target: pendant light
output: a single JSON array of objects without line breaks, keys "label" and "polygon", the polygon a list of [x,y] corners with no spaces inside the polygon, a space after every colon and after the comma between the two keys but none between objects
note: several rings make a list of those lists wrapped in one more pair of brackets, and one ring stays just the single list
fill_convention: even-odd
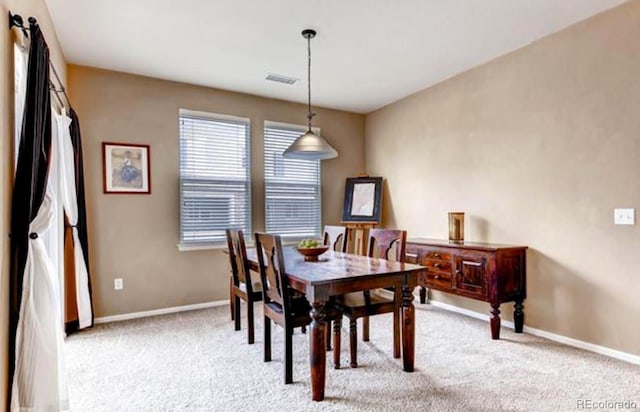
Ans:
[{"label": "pendant light", "polygon": [[336,150],[327,142],[321,137],[312,132],[312,119],[315,114],[311,109],[311,55],[310,40],[316,36],[316,31],[311,29],[306,29],[302,31],[302,36],[307,39],[308,51],[308,111],[307,115],[308,123],[308,129],[303,135],[299,136],[283,154],[285,158],[308,160],[323,160],[335,158],[339,155]]}]

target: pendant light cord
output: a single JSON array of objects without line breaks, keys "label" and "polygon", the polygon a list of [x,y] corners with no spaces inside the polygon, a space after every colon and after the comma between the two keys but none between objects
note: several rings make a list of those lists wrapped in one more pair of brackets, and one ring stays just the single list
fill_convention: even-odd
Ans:
[{"label": "pendant light cord", "polygon": [[310,46],[311,36],[307,36],[308,48],[308,112],[307,116],[308,120],[308,130],[311,131],[311,123],[312,119],[315,114],[311,109],[311,50]]}]

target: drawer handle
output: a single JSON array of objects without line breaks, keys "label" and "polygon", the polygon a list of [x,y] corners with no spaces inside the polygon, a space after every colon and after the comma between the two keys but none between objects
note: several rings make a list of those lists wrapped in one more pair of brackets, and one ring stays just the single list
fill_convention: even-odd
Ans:
[{"label": "drawer handle", "polygon": [[416,258],[417,260],[418,254],[411,253],[405,252],[405,257],[408,258]]},{"label": "drawer handle", "polygon": [[439,253],[435,253],[432,255],[436,258],[440,258],[441,256],[441,254]]},{"label": "drawer handle", "polygon": [[432,266],[435,268],[440,268],[441,266],[441,264],[437,263],[436,263]]},{"label": "drawer handle", "polygon": [[478,262],[466,261],[462,261],[463,265],[467,265],[479,267],[482,266],[482,263]]},{"label": "drawer handle", "polygon": [[436,280],[440,279],[441,276],[439,275],[435,275],[437,276],[434,276],[435,281]]}]

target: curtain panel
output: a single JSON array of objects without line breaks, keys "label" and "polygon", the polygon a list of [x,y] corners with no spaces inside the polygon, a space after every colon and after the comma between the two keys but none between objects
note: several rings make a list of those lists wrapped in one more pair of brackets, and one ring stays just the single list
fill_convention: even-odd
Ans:
[{"label": "curtain panel", "polygon": [[[90,293],[88,267],[85,260],[85,255],[78,228],[79,218],[79,206],[77,198],[76,157],[75,149],[72,141],[70,125],[74,122],[65,115],[56,115],[57,134],[55,133],[58,144],[60,164],[60,177],[62,201],[66,218],[64,242],[65,257],[64,261],[65,307],[65,324],[67,332],[71,332],[92,326],[93,321],[92,307]],[[84,225],[86,231],[86,221]]]},{"label": "curtain panel", "polygon": [[59,282],[40,235],[49,228],[56,203],[47,192],[48,169],[51,162],[51,143],[52,133],[49,68],[49,50],[41,30],[34,19],[30,19],[30,44],[23,120],[14,185],[11,214],[11,250],[9,304],[9,354],[10,407],[11,411],[34,410],[68,410],[68,403],[63,356]]}]

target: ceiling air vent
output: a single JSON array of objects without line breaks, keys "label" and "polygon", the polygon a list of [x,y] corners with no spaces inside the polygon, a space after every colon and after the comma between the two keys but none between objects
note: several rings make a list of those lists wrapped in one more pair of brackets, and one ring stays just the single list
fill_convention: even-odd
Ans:
[{"label": "ceiling air vent", "polygon": [[298,81],[299,79],[283,75],[268,73],[265,79],[271,81],[292,85]]}]

